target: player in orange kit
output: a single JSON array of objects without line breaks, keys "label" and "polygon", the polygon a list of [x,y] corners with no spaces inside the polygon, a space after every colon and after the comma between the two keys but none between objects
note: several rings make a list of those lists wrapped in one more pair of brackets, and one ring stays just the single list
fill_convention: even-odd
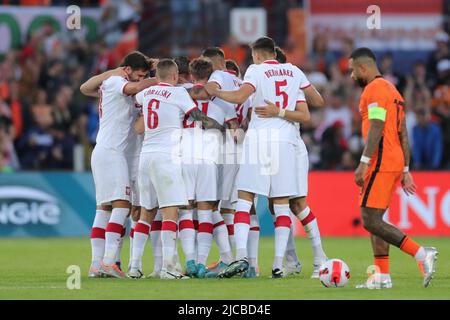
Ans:
[{"label": "player in orange kit", "polygon": [[415,257],[424,276],[423,285],[427,288],[433,276],[438,252],[436,248],[420,246],[396,227],[384,221],[383,216],[389,205],[397,184],[400,180],[406,194],[414,194],[416,188],[409,170],[410,153],[406,125],[404,119],[404,99],[392,84],[381,76],[376,64],[376,57],[369,48],[358,48],[352,54],[349,61],[351,76],[364,90],[360,99],[360,112],[362,119],[362,132],[365,143],[365,147],[358,167],[355,172],[355,183],[362,188],[359,201],[364,228],[371,233],[372,246],[374,254],[376,271],[366,283],[356,287],[363,288],[391,288],[392,284],[389,272],[389,244],[399,247],[402,251]]}]

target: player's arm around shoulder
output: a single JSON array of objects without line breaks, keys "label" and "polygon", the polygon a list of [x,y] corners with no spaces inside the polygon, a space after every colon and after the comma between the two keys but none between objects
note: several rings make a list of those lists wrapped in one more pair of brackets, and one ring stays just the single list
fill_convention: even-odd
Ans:
[{"label": "player's arm around shoulder", "polygon": [[123,88],[123,94],[126,95],[134,95],[151,86],[155,86],[158,82],[156,78],[147,78],[149,79],[144,79],[140,81],[136,82],[128,82]]},{"label": "player's arm around shoulder", "polygon": [[111,77],[116,76],[126,78],[127,76],[126,72],[125,72],[123,66],[115,69],[107,71],[99,75],[94,76],[90,78],[80,86],[80,90],[84,95],[94,97],[99,97],[99,90],[102,83]]},{"label": "player's arm around shoulder", "polygon": [[305,101],[297,101],[295,110],[293,111],[278,108],[277,106],[270,101],[266,100],[267,105],[258,107],[255,107],[255,113],[259,116],[263,118],[267,118],[278,117],[294,122],[298,122],[302,123],[310,121],[310,114],[308,106]]}]

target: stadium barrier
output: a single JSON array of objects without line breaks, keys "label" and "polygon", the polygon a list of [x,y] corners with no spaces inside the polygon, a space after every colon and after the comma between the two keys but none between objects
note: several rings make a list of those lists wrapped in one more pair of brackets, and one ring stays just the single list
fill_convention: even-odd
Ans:
[{"label": "stadium barrier", "polygon": [[[25,237],[29,236],[50,237],[57,236],[66,237],[89,236],[95,209],[94,185],[91,173],[14,173],[0,175],[0,237]],[[387,214],[387,220],[400,227],[410,235],[439,236],[450,236],[450,172],[415,172],[414,177],[418,188],[417,195],[407,197],[399,185],[392,200],[391,208]],[[312,172],[309,177],[309,190],[308,203],[318,220],[322,236],[363,236],[367,235],[362,226],[359,213],[358,202],[359,188],[353,183],[353,173],[349,172],[340,173],[330,172]],[[273,222],[268,212],[266,199],[259,199],[257,209],[260,220],[262,236],[273,235]],[[296,234],[300,236],[304,235],[302,226],[297,222]]]}]

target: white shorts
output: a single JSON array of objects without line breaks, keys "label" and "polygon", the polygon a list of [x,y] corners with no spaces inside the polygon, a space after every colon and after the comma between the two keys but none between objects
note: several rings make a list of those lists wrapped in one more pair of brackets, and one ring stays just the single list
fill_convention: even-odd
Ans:
[{"label": "white shorts", "polygon": [[[171,154],[163,154],[141,153],[139,169],[139,182],[141,205],[147,209],[152,209],[157,206],[156,201],[160,208],[175,206],[184,206],[188,205],[188,200],[185,185],[182,174],[181,162],[175,163]],[[152,190],[156,194],[156,198],[152,194]],[[146,206],[150,204],[150,208]]]},{"label": "white shorts", "polygon": [[305,145],[302,139],[301,139],[296,147],[297,177],[298,187],[299,193],[296,195],[290,198],[293,199],[300,197],[306,197],[308,193],[308,180],[309,162],[308,153]]},{"label": "white shorts", "polygon": [[270,198],[279,197],[291,197],[299,194],[297,178],[297,171],[296,152],[295,145],[287,142],[276,142],[272,143],[269,142],[261,147],[262,143],[255,147],[255,145],[244,144],[244,151],[241,163],[237,177],[237,190],[245,191],[266,196]]},{"label": "white shorts", "polygon": [[217,188],[218,174],[217,165],[211,161],[205,160],[197,160],[198,164],[193,161],[190,163],[183,163],[182,168],[183,178],[185,182],[186,189],[188,200],[194,200],[198,202],[205,201],[216,201],[218,197],[217,192]]},{"label": "white shorts", "polygon": [[231,201],[235,197],[233,192],[235,189],[236,179],[237,173],[239,169],[239,165],[235,164],[219,164],[218,167],[218,200],[227,200]]},{"label": "white shorts", "polygon": [[131,201],[131,185],[129,175],[129,170],[127,160],[125,155],[115,150],[96,145],[92,153],[91,160],[91,166],[95,185],[96,195],[96,205],[109,204],[115,200],[122,200]]},{"label": "white shorts", "polygon": [[127,160],[129,168],[129,173],[131,188],[131,204],[134,206],[140,206],[138,181],[139,159],[139,155],[131,157],[127,157]]}]

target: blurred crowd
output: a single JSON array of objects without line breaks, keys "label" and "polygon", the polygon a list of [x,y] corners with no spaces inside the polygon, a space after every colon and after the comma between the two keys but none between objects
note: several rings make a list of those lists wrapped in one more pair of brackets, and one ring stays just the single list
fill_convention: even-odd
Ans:
[{"label": "blurred crowd", "polygon": [[[270,20],[283,23],[284,8],[272,0],[173,0],[169,1],[149,0],[135,0],[119,1],[100,1],[102,15],[98,39],[92,42],[58,33],[49,22],[28,36],[20,48],[9,50],[0,60],[0,173],[21,170],[74,170],[74,146],[81,145],[84,150],[85,169],[89,169],[90,157],[98,128],[98,101],[82,96],[78,87],[89,77],[115,67],[129,51],[140,49],[152,57],[184,55],[195,57],[205,45],[221,45],[228,59],[236,60],[243,73],[252,60],[248,47],[239,44],[235,37],[228,34],[229,25],[215,32],[204,24],[215,25],[221,19],[228,21],[229,8],[236,6],[272,6],[271,14],[280,14],[280,19]],[[285,50],[288,60],[300,67],[325,98],[326,108],[311,108],[311,121],[302,125],[302,135],[309,150],[311,169],[330,170],[351,170],[356,167],[363,148],[358,102],[361,91],[350,78],[347,69],[348,57],[354,48],[352,38],[343,38],[340,52],[328,50],[328,37],[324,34],[315,36],[310,53],[298,55],[290,40],[281,37],[280,27],[273,27],[269,22],[269,33]],[[393,82],[404,96],[406,103],[406,120],[410,140],[413,169],[450,169],[450,43],[448,33],[442,32],[436,38],[436,48],[424,61],[417,61],[406,74],[396,74],[392,56],[389,52],[377,53],[380,69],[384,77]],[[152,46],[143,46],[141,40],[143,25],[147,28],[148,16],[155,8],[173,18],[169,22],[170,33],[161,48],[152,40]],[[208,22],[202,18],[202,10],[214,8],[218,18]],[[300,1],[293,0],[282,3],[295,7]],[[98,5],[98,1],[84,1],[91,5]],[[50,5],[53,1],[40,1]],[[153,34],[162,30],[155,28]],[[158,22],[157,17],[149,20]]]}]

